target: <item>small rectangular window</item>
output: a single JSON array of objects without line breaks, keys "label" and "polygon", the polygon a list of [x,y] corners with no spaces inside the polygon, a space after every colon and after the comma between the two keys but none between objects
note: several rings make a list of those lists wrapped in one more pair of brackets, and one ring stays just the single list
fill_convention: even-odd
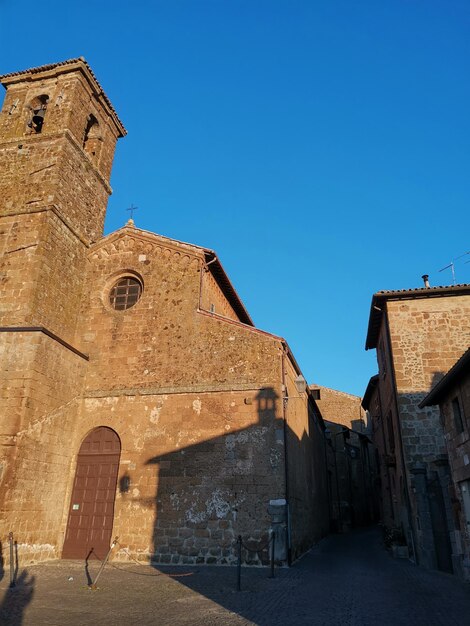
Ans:
[{"label": "small rectangular window", "polygon": [[459,400],[456,396],[452,401],[452,409],[455,427],[459,433],[463,432],[464,428]]}]

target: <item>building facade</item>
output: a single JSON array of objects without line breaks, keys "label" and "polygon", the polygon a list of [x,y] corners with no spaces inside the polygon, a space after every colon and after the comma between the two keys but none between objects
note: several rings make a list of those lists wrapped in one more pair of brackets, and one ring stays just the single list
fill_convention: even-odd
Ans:
[{"label": "building facade", "polygon": [[295,559],[328,530],[328,504],[322,417],[285,340],[256,328],[213,251],[135,228],[134,221],[104,238],[103,225],[110,188],[109,181],[116,141],[127,132],[87,63],[81,58],[1,76],[6,94],[0,117],[0,238],[1,245],[0,356],[2,404],[0,420],[0,537],[13,531],[23,558],[32,561],[58,557],[85,558],[90,551],[102,559],[114,535],[120,538],[115,556],[167,563],[230,563],[236,558],[235,539],[239,534],[258,551],[244,556],[256,564],[268,558],[262,547],[274,522],[277,537],[276,556],[280,562]]},{"label": "building facade", "polygon": [[450,486],[453,517],[455,528],[455,558],[457,569],[466,580],[470,580],[470,347],[442,379],[437,384],[420,404],[421,408],[438,405],[444,430],[452,481]]},{"label": "building facade", "polygon": [[368,434],[367,415],[361,404],[362,398],[358,396],[324,386],[312,387],[312,391],[317,387],[319,397],[317,404],[325,421],[328,421],[343,425],[350,429],[361,433]]},{"label": "building facade", "polygon": [[317,405],[320,410],[326,426],[327,446],[327,461],[330,497],[330,509],[331,531],[336,532],[343,532],[355,527],[376,522],[378,518],[377,476],[375,449],[370,438],[370,431],[366,412],[361,405],[361,397],[323,386],[316,387],[312,386],[312,391],[318,396]]},{"label": "building facade", "polygon": [[366,348],[377,350],[378,376],[371,378],[362,406],[369,411],[373,426],[374,441],[379,452],[382,493],[382,514],[385,527],[403,533],[413,558],[422,565],[455,573],[458,562],[450,489],[450,476],[443,431],[439,416],[439,410],[434,407],[419,408],[421,401],[461,354],[470,342],[470,285],[378,292],[372,297]]},{"label": "building facade", "polygon": [[327,441],[327,461],[330,497],[330,525],[332,532],[345,532],[353,528],[372,524],[378,522],[378,509],[377,474],[375,448],[367,435],[353,430],[341,424],[325,420]]}]

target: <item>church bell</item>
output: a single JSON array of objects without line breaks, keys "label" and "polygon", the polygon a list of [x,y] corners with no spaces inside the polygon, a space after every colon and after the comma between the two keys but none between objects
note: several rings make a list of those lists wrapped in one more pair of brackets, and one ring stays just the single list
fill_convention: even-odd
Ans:
[{"label": "church bell", "polygon": [[45,109],[44,108],[40,108],[40,109],[35,110],[32,118],[32,124],[37,132],[41,131],[44,120],[45,113]]}]

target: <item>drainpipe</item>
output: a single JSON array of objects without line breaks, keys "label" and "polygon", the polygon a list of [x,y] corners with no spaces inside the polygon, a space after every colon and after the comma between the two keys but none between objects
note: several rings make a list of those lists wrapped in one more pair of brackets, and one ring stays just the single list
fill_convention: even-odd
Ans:
[{"label": "drainpipe", "polygon": [[415,564],[419,564],[419,560],[416,548],[416,541],[415,530],[412,518],[411,505],[408,484],[408,476],[404,456],[404,450],[402,434],[402,427],[398,403],[398,396],[394,362],[390,329],[388,317],[388,309],[385,302],[385,313],[384,317],[388,344],[391,356],[391,371],[394,396],[394,402],[397,416],[401,463],[404,478],[405,496],[408,520],[410,526],[413,555]]},{"label": "drainpipe", "polygon": [[288,435],[287,412],[287,403],[289,401],[283,398],[287,393],[285,361],[285,347],[282,346],[281,366],[282,374],[282,392],[281,396],[282,400],[283,422],[284,448],[284,464],[285,486],[286,513],[287,517],[287,560],[289,567],[291,564],[291,529],[290,514],[289,491],[288,462]]}]

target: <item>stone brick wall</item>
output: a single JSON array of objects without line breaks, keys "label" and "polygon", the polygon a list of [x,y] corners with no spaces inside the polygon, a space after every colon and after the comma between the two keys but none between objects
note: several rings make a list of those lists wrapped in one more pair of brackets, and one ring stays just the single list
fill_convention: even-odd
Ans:
[{"label": "stone brick wall", "polygon": [[0,326],[43,326],[70,343],[74,344],[80,310],[86,259],[86,250],[84,245],[53,211],[44,211],[33,214],[5,217],[0,220],[0,242],[3,252],[0,258],[0,269],[3,287],[0,293]]},{"label": "stone brick wall", "polygon": [[[380,496],[379,500],[380,508],[380,517],[385,527],[389,528],[400,526],[402,520],[399,512],[405,510],[406,504],[402,501],[403,495],[396,488],[397,483],[399,486],[402,473],[402,464],[399,450],[390,451],[388,425],[386,418],[389,413],[382,410],[380,393],[378,385],[370,398],[368,409],[370,415],[372,430],[372,440],[377,451],[378,467],[380,479]],[[399,427],[391,421],[395,431]]]},{"label": "stone brick wall", "polygon": [[[448,293],[439,297],[428,297],[424,290],[417,290],[416,296],[405,299],[389,299],[383,302],[384,310],[377,342],[377,353],[379,369],[381,413],[386,440],[385,449],[394,439],[394,453],[390,458],[390,448],[386,454],[394,464],[389,469],[390,484],[395,512],[395,524],[407,530],[411,548],[411,525],[413,530],[418,558],[423,565],[436,568],[439,562],[435,534],[439,518],[448,522],[449,543],[454,545],[448,478],[439,464],[446,455],[444,436],[438,409],[434,407],[419,408],[419,404],[470,343],[470,295]],[[435,485],[440,484],[441,513],[437,512],[436,503],[429,491],[431,485]],[[408,489],[410,509],[408,513],[406,489]],[[406,478],[402,473],[406,465]]]},{"label": "stone brick wall", "polygon": [[[92,366],[87,376],[87,389],[94,390],[122,388],[131,389],[144,388],[158,390],[176,387],[211,384],[228,385],[272,385],[273,380],[280,380],[280,345],[272,336],[241,324],[233,323],[212,315],[206,315],[198,311],[200,296],[200,273],[203,267],[200,249],[171,243],[155,235],[146,234],[133,227],[127,227],[103,241],[90,251],[90,267],[87,280],[88,292],[83,308],[84,324],[83,342],[84,350],[90,353]],[[117,277],[131,273],[140,277],[144,286],[142,297],[136,305],[125,312],[113,310],[109,303],[109,292]]]},{"label": "stone brick wall", "polygon": [[0,141],[0,192],[3,198],[0,215],[17,215],[23,213],[31,213],[46,207],[54,207],[71,229],[86,241],[93,241],[102,235],[107,200],[111,190],[108,184],[86,157],[80,146],[68,131],[48,135],[44,130],[40,135],[8,142]]},{"label": "stone brick wall", "polygon": [[[451,388],[447,394],[447,398],[440,406],[444,424],[445,436],[454,480],[457,482],[470,479],[470,373],[464,373],[458,383]],[[457,427],[453,411],[452,402],[455,398],[460,402],[463,432]]]},{"label": "stone brick wall", "polygon": [[[109,180],[117,138],[122,135],[122,129],[117,127],[99,89],[88,82],[83,72],[81,63],[58,71],[37,72],[28,76],[26,80],[16,77],[5,78],[2,82],[7,89],[0,117],[0,135],[3,140],[12,140],[16,143],[19,138],[30,139],[58,134],[68,130],[81,147],[84,139],[88,116],[92,114],[98,121],[101,148],[99,152],[99,158],[92,160],[105,180]],[[35,135],[27,125],[31,115],[31,102],[41,94],[49,97],[41,135]]]},{"label": "stone brick wall", "polygon": [[0,446],[1,483],[0,514],[0,535],[5,538],[10,530],[14,531],[23,559],[34,560],[59,556],[59,532],[66,495],[64,477],[69,475],[71,462],[70,446],[77,423],[77,397],[80,391],[86,361],[53,339],[40,332],[9,333],[4,331],[0,335],[0,347],[2,410]]},{"label": "stone brick wall", "polygon": [[306,392],[299,394],[294,382],[298,373],[286,355],[283,359],[284,377],[284,385],[286,430],[288,493],[291,535],[291,557],[293,561],[302,554],[329,531],[328,490],[325,451],[325,441],[321,418],[317,408],[312,400],[308,398]]},{"label": "stone brick wall", "polygon": [[[88,241],[101,235],[107,199],[110,192],[108,181],[110,166],[119,129],[109,118],[109,114],[80,72],[61,74],[61,69],[51,72],[37,73],[24,80],[19,76],[1,79],[8,89],[0,115],[0,256],[0,380],[2,399],[0,418],[0,533],[3,538],[10,530],[14,531],[22,557],[33,560],[60,555],[61,535],[65,503],[68,499],[66,478],[71,474],[73,457],[70,445],[74,439],[87,359],[75,345],[86,270]],[[89,112],[94,112],[103,123],[102,149],[96,163],[82,150],[83,134]],[[42,132],[35,135],[27,125],[31,115],[30,104],[33,98],[44,93],[50,95]]]},{"label": "stone brick wall", "polygon": [[[283,340],[239,322],[229,300],[206,271],[206,250],[139,230],[130,225],[105,238],[100,238],[109,188],[108,180],[116,138],[123,132],[103,95],[83,69],[60,66],[29,75],[5,79],[9,90],[0,118],[0,231],[2,292],[0,296],[0,372],[5,411],[0,422],[0,536],[13,529],[24,557],[31,561],[60,556],[68,521],[78,450],[90,430],[103,426],[115,429],[122,445],[113,531],[121,540],[117,558],[136,558],[166,563],[230,563],[235,557],[234,537],[241,533],[245,543],[256,547],[266,542],[271,521],[267,508],[270,500],[282,500],[289,490],[292,507],[292,551],[295,557],[324,532],[328,506],[324,497],[326,481],[320,422],[313,405],[307,410],[306,396],[284,407],[283,393],[294,396],[293,381],[297,372]],[[123,276],[137,277],[143,287],[140,300],[126,311],[117,311],[110,304],[110,289]],[[50,96],[42,133],[33,136],[26,127],[31,98],[46,93]],[[97,117],[102,134],[96,155],[85,153],[83,132],[90,113]],[[267,561],[267,550],[243,554],[251,564]],[[289,486],[286,482],[284,420],[288,422]]]},{"label": "stone brick wall", "polygon": [[[79,436],[74,443],[76,449],[87,432],[97,425],[106,425],[114,429],[121,437],[122,449],[114,531],[120,537],[121,551],[117,556],[126,560],[129,553],[135,558],[163,563],[232,563],[236,557],[235,542],[237,534],[242,534],[244,542],[266,540],[270,525],[267,507],[269,499],[284,495],[284,474],[282,460],[277,454],[276,425],[280,419],[277,404],[265,410],[262,403],[265,391],[261,389],[222,392],[216,388],[200,393],[172,393],[156,395],[114,396],[84,399],[80,420]],[[265,553],[249,557],[254,562],[267,557]]]},{"label": "stone brick wall", "polygon": [[[114,528],[122,547],[116,558],[132,557],[164,563],[232,563],[236,557],[234,539],[239,533],[253,549],[267,541],[271,520],[268,514],[268,502],[286,497],[283,417],[282,360],[286,371],[286,387],[290,399],[286,408],[292,533],[292,554],[294,559],[327,531],[328,517],[323,439],[318,415],[307,411],[307,395],[298,398],[294,383],[296,372],[279,339],[234,321],[198,311],[201,262],[199,248],[182,248],[127,226],[90,250],[80,315],[82,331],[75,336],[76,343],[89,357],[89,362],[47,337],[43,338],[61,349],[60,358],[54,350],[36,355],[43,369],[35,374],[38,381],[28,385],[24,371],[37,371],[36,360],[26,365],[20,361],[23,395],[17,400],[20,407],[28,397],[28,410],[21,429],[16,421],[10,429],[25,462],[17,463],[5,507],[6,518],[17,500],[24,502],[25,524],[18,527],[24,552],[31,560],[59,555],[66,527],[77,453],[82,440],[91,429],[105,425],[118,432],[122,445]],[[116,311],[109,305],[109,290],[117,277],[130,272],[141,277],[145,289],[139,302],[128,311]],[[47,479],[52,500],[45,499],[47,515],[32,500],[28,484],[35,484],[34,465],[39,463]],[[254,564],[268,560],[268,550],[243,554],[246,561]],[[14,383],[7,389],[9,399],[18,374],[10,371]],[[54,449],[66,441],[66,449],[60,456]],[[11,349],[19,349],[17,333]],[[46,459],[50,454],[56,455],[48,466]],[[19,348],[24,358],[29,352]]]},{"label": "stone brick wall", "polygon": [[[403,451],[401,446],[402,428],[398,414],[398,405],[395,392],[393,356],[387,330],[387,322],[383,316],[377,347],[377,356],[379,375],[379,382],[374,407],[376,413],[374,442],[379,452],[379,462],[382,469],[382,477],[386,479],[382,484],[382,509],[384,513],[384,523],[387,528],[409,529],[409,521],[407,499],[405,491],[405,475]],[[387,493],[387,485],[391,491]]]},{"label": "stone brick wall", "polygon": [[394,365],[400,415],[405,453],[408,462],[425,462],[438,455],[445,454],[445,447],[442,429],[439,418],[439,411],[435,408],[418,409],[418,405],[433,386],[455,362],[470,343],[470,296],[461,295],[454,297],[447,297],[413,300],[402,302],[391,302],[387,304]]},{"label": "stone brick wall", "polygon": [[[51,75],[47,72],[34,74],[28,81],[18,82],[17,78],[3,79],[7,92],[0,115],[0,194],[3,199],[0,214],[27,212],[54,205],[65,220],[74,229],[85,239],[94,241],[102,234],[107,200],[110,193],[109,180],[116,142],[121,133],[109,116],[109,111],[103,108],[103,100],[92,96],[90,86],[78,67],[73,71]],[[27,126],[32,112],[30,106],[34,98],[45,94],[49,96],[41,133],[36,134]],[[88,116],[92,114],[99,124],[98,149],[94,157],[82,150]]]},{"label": "stone brick wall", "polygon": [[[118,497],[116,512],[116,531],[122,535],[122,541],[134,555],[162,562],[185,563],[226,563],[234,560],[234,534],[242,534],[246,541],[266,540],[270,522],[267,512],[269,500],[285,496],[283,456],[277,431],[282,430],[281,375],[281,346],[278,339],[241,324],[198,312],[203,262],[200,249],[166,240],[131,227],[126,227],[91,249],[87,284],[89,291],[83,307],[84,324],[83,345],[91,357],[86,379],[84,412],[81,418],[84,433],[94,426],[107,425],[114,428],[123,442],[121,479],[127,471],[133,488]],[[109,290],[118,276],[131,273],[140,277],[144,286],[142,297],[136,305],[124,312],[112,310],[108,298]],[[124,410],[125,421],[115,419]],[[259,558],[251,554],[250,560],[256,562]]]},{"label": "stone brick wall", "polygon": [[330,421],[343,425],[360,432],[364,431],[366,427],[365,413],[361,406],[361,398],[347,393],[322,386],[320,386],[320,399],[317,403],[324,419]]},{"label": "stone brick wall", "polygon": [[226,298],[211,272],[206,269],[203,273],[202,281],[201,300],[200,305],[201,309],[211,312],[214,312],[225,317],[235,320],[239,320],[238,316]]},{"label": "stone brick wall", "polygon": [[[460,544],[457,551],[463,576],[470,581],[470,526],[466,516],[462,493],[463,481],[467,481],[466,490],[470,485],[470,371],[461,375],[458,381],[448,389],[446,396],[440,404],[444,427],[452,480],[452,512],[460,537]],[[457,427],[452,402],[455,398],[460,404],[463,430]]]}]

